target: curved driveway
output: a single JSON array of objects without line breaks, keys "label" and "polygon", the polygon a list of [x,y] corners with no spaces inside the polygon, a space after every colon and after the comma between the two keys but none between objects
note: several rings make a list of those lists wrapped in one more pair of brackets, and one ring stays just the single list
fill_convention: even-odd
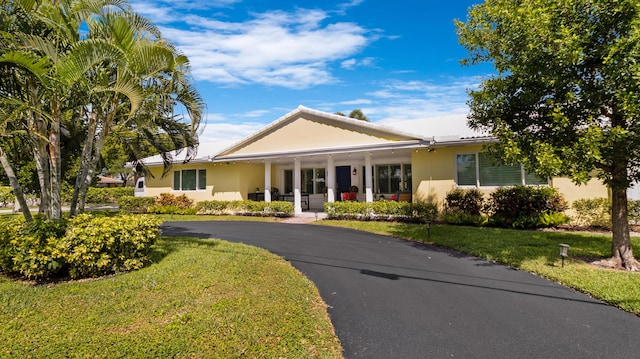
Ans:
[{"label": "curved driveway", "polygon": [[601,303],[567,288],[533,275],[472,257],[390,237],[345,229],[314,225],[246,222],[181,222],[163,224],[164,235],[186,235],[240,242],[264,248],[285,258],[315,283],[322,297],[329,307],[328,311],[347,358],[626,358],[637,357],[640,352],[640,318]]}]

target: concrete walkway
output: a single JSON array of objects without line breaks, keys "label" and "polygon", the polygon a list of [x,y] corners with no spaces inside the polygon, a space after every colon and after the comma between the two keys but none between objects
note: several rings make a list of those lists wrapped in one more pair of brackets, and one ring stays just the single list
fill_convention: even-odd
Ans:
[{"label": "concrete walkway", "polygon": [[305,224],[324,219],[327,217],[327,214],[323,212],[304,212],[301,214],[299,214],[293,217],[287,218],[280,222],[282,223],[289,224]]},{"label": "concrete walkway", "polygon": [[163,234],[218,238],[262,247],[285,258],[315,283],[328,307],[328,311],[347,358],[633,358],[640,354],[640,318],[607,305],[567,288],[534,275],[461,254],[394,238],[341,228],[295,224],[244,222],[179,222],[163,224]]}]

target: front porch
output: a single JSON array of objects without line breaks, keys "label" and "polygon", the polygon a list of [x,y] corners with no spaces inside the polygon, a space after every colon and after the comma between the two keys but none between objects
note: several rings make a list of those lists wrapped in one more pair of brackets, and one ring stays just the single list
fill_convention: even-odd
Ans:
[{"label": "front porch", "polygon": [[411,150],[385,150],[376,152],[372,151],[358,153],[334,154],[319,156],[301,156],[286,158],[281,157],[274,159],[267,158],[253,161],[262,164],[263,176],[259,184],[255,182],[256,191],[247,192],[247,199],[269,202],[274,201],[286,201],[294,203],[294,214],[298,215],[304,212],[324,212],[324,204],[344,200],[351,200],[363,202],[370,202],[383,198],[389,199],[398,190],[411,190]]}]

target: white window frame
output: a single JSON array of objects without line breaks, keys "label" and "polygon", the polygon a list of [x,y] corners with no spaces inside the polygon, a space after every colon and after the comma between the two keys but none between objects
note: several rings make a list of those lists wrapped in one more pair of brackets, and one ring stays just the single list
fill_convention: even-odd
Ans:
[{"label": "white window frame", "polygon": [[[514,186],[516,185],[494,186],[484,186],[480,185],[480,165],[479,154],[482,152],[462,152],[455,154],[454,162],[455,182],[455,186],[458,188],[494,188],[503,187]],[[458,173],[458,157],[463,155],[475,155],[475,177],[476,185],[459,185]],[[520,175],[521,183],[518,185],[529,186],[549,186],[549,181],[545,184],[526,184],[526,171],[524,166],[520,165]]]},{"label": "white window frame", "polygon": [[[177,192],[199,192],[206,191],[206,169],[202,168],[198,169],[191,169],[175,170],[173,174],[172,183],[172,191]],[[183,189],[183,175],[184,171],[193,171],[196,170],[196,179],[195,177],[196,182],[195,189]],[[200,177],[202,171],[204,171],[205,181],[203,188],[201,188]],[[177,190],[175,185],[176,179],[176,175],[178,172],[180,175],[179,183],[179,187]]]}]

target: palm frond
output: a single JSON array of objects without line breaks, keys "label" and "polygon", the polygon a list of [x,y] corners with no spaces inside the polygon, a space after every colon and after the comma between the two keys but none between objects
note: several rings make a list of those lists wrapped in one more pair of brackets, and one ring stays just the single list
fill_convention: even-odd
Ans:
[{"label": "palm frond", "polygon": [[59,78],[68,85],[71,85],[83,78],[92,67],[102,62],[108,62],[119,63],[124,61],[125,57],[121,50],[107,41],[98,39],[91,39],[75,43],[65,60],[56,65]]}]

